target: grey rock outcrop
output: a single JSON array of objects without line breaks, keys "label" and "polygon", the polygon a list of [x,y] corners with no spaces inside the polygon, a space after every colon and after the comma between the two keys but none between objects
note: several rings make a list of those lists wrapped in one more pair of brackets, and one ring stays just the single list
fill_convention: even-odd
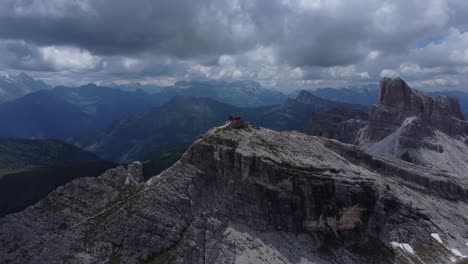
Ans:
[{"label": "grey rock outcrop", "polygon": [[44,200],[20,213],[0,219],[0,254],[2,263],[445,263],[451,260],[462,261],[468,250],[465,244],[468,239],[468,194],[466,183],[436,169],[429,169],[393,158],[372,155],[355,146],[295,132],[281,132],[250,126],[236,129],[226,125],[211,130],[197,140],[175,165],[144,183],[140,182],[140,163],[131,164],[127,169],[120,167],[110,170],[98,178],[79,179],[56,190]]},{"label": "grey rock outcrop", "polygon": [[372,106],[369,112],[369,118],[368,125],[360,131],[355,143],[374,153],[389,155],[398,157],[417,164],[432,167],[438,167],[452,172],[463,177],[468,167],[468,158],[465,157],[468,152],[468,146],[464,143],[468,133],[468,123],[464,121],[457,99],[443,96],[430,97],[410,89],[407,83],[398,78],[394,79],[383,78],[380,83],[380,91],[378,103]]}]

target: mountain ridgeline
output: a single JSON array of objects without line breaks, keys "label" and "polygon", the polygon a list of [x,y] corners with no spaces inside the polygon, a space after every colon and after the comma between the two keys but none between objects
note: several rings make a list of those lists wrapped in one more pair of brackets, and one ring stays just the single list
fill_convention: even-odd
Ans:
[{"label": "mountain ridgeline", "polygon": [[463,261],[468,253],[466,246],[468,213],[468,191],[462,181],[434,169],[429,169],[394,158],[370,154],[355,146],[296,132],[279,132],[247,124],[239,119],[210,130],[194,142],[181,159],[170,168],[144,182],[141,162],[133,162],[126,168],[122,166],[107,171],[99,177],[75,180],[51,193],[44,200],[20,213],[0,219],[0,254],[6,263],[18,262],[25,263],[99,263],[103,262],[120,263],[360,263],[443,263]]},{"label": "mountain ridgeline", "polygon": [[257,82],[234,82],[206,81],[204,82],[179,82],[171,87],[167,87],[156,93],[147,93],[141,90],[127,91],[89,84],[75,88],[59,86],[52,89],[40,89],[36,92],[29,93],[15,100],[0,104],[0,118],[6,125],[0,131],[0,137],[39,138],[51,138],[75,141],[79,138],[94,134],[115,122],[123,120],[132,116],[144,113],[155,107],[166,103],[176,96],[181,95],[192,98],[209,98],[234,105],[254,107],[277,104],[282,102],[287,98],[283,94],[262,87]]},{"label": "mountain ridgeline", "polygon": [[78,137],[110,125],[113,121],[128,117],[130,115],[140,113],[160,103],[156,98],[148,97],[145,93],[133,92],[125,92],[114,89],[92,85],[87,85],[76,88],[58,87],[51,90],[43,90],[28,94],[18,99],[0,105],[0,118],[8,124],[0,132],[0,137],[41,138],[65,139]]},{"label": "mountain ridgeline", "polygon": [[325,111],[339,107],[350,109],[362,109],[362,106],[334,102],[316,97],[305,91],[295,99],[288,99],[283,104],[253,108],[249,107],[238,107],[206,98],[175,97],[168,102],[145,113],[131,117],[115,124],[93,136],[82,140],[80,144],[88,150],[108,159],[120,162],[124,162],[142,158],[149,152],[172,145],[189,144],[205,131],[214,126],[218,126],[224,123],[226,117],[233,114],[241,116],[258,125],[278,130],[302,130],[311,113]]},{"label": "mountain ridgeline", "polygon": [[0,103],[13,100],[21,97],[27,94],[38,91],[43,90],[51,89],[52,87],[40,80],[36,80],[25,73],[19,73],[21,74],[7,76],[3,75],[0,75]]},{"label": "mountain ridgeline", "polygon": [[171,86],[170,86],[160,90],[159,95],[165,98],[171,98],[175,96],[180,96],[202,98],[209,98],[221,102],[241,107],[253,107],[275,105],[283,103],[287,97],[282,93],[271,89],[267,89],[257,82],[253,81],[217,81],[211,80],[209,81],[180,81]]}]

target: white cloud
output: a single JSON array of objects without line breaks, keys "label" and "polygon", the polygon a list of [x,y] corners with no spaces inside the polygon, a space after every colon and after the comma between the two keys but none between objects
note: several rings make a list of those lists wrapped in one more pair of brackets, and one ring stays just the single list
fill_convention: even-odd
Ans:
[{"label": "white cloud", "polygon": [[48,46],[39,49],[43,56],[44,60],[49,62],[54,65],[57,70],[62,70],[81,71],[92,70],[96,68],[100,62],[100,58],[91,54],[90,52],[78,48],[70,47]]}]

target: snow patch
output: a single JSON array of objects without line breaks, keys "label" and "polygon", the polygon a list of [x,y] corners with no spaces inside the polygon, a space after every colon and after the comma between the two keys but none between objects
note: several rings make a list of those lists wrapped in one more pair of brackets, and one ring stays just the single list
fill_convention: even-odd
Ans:
[{"label": "snow patch", "polygon": [[[461,258],[468,258],[468,256],[464,255],[458,250],[453,248],[449,248],[445,246],[440,237],[438,233],[431,233],[431,237],[435,239],[436,240],[453,253],[456,257]],[[449,259],[453,261],[451,262],[455,262],[457,260],[453,257],[452,257]],[[466,243],[467,244],[468,246],[468,243]]]},{"label": "snow patch", "polygon": [[443,243],[438,233],[431,233],[431,237],[432,237],[437,241],[443,245]]},{"label": "snow patch", "polygon": [[456,262],[456,258],[452,257],[448,258],[454,263]]},{"label": "snow patch", "polygon": [[409,244],[405,243],[400,243],[393,241],[389,243],[395,248],[399,248],[406,251],[411,254],[414,254],[414,250],[413,249]]},{"label": "snow patch", "polygon": [[407,126],[413,123],[417,118],[417,116],[411,116],[413,117],[409,117],[404,120],[402,124],[402,126]]},{"label": "snow patch", "polygon": [[404,249],[411,254],[414,254],[414,250],[413,249],[409,244],[405,243],[402,244]]},{"label": "snow patch", "polygon": [[467,258],[468,256],[462,254],[459,250],[455,249],[451,248],[453,249],[450,249],[453,254],[458,257],[463,258]]}]

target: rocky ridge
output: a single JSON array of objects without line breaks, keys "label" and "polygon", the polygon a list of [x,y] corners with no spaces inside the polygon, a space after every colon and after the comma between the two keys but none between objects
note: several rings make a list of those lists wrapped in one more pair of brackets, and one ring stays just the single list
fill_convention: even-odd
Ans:
[{"label": "rocky ridge", "polygon": [[378,103],[372,106],[369,112],[369,118],[368,125],[360,131],[355,143],[367,149],[373,153],[382,154],[398,157],[410,162],[429,167],[436,167],[452,172],[461,177],[466,177],[465,172],[468,167],[468,147],[466,141],[468,133],[468,123],[464,121],[458,101],[454,98],[444,96],[430,97],[412,90],[407,83],[400,79],[383,78],[380,83],[380,90]]},{"label": "rocky ridge", "polygon": [[120,167],[108,171],[98,178],[80,179],[57,189],[44,200],[20,213],[8,216],[0,220],[0,254],[3,263],[444,263],[451,261],[464,261],[468,252],[468,191],[465,183],[443,172],[419,166],[397,159],[372,155],[355,146],[295,132],[279,132],[249,125],[236,119],[220,127],[212,129],[197,140],[175,165],[146,182],[142,180],[140,163],[134,162],[126,168]]},{"label": "rocky ridge", "polygon": [[360,110],[347,107],[337,107],[324,112],[315,112],[311,113],[309,118],[304,126],[302,132],[312,135],[335,139],[345,143],[353,143],[359,131],[367,125],[368,114],[365,112]]}]

